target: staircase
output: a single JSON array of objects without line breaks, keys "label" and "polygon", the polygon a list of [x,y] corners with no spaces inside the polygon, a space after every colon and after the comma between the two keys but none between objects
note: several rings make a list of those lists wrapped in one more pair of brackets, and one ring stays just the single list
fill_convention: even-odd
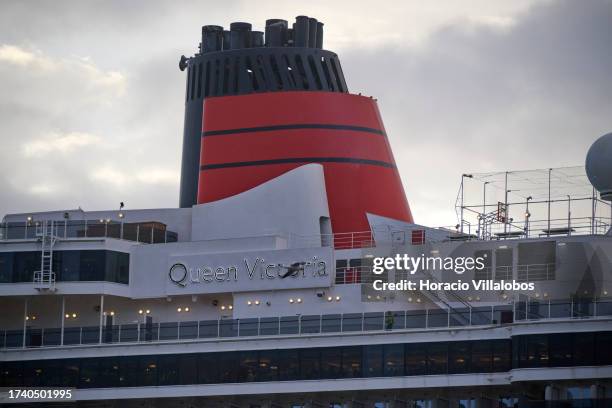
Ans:
[{"label": "staircase", "polygon": [[41,243],[41,266],[40,270],[34,272],[33,284],[36,289],[40,291],[55,291],[56,276],[52,269],[53,265],[53,248],[57,239],[56,231],[57,227],[54,221],[42,221],[36,225],[36,237]]}]

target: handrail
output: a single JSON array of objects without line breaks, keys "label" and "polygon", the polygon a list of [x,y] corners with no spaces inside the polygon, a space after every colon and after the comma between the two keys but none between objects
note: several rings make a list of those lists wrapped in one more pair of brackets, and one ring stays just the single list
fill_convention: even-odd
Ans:
[{"label": "handrail", "polygon": [[51,328],[39,328],[27,327],[24,340],[24,330],[0,330],[1,349],[11,349],[41,347],[56,347],[95,344],[153,343],[171,341],[191,341],[201,339],[214,339],[290,335],[303,335],[345,333],[385,332],[403,330],[426,330],[467,327],[487,327],[531,321],[578,319],[592,319],[602,317],[612,317],[612,298],[590,300],[580,299],[558,301],[529,299],[496,306],[475,306],[467,308],[386,311],[248,318],[159,322],[151,324],[133,323],[109,326],[98,326]]}]

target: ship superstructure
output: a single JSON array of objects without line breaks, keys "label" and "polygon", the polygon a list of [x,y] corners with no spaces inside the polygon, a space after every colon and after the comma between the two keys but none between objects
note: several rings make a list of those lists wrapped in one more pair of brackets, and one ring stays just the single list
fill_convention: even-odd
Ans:
[{"label": "ship superstructure", "polygon": [[[375,99],[349,94],[337,54],[323,49],[323,23],[301,15],[290,28],[286,20],[267,20],[264,35],[245,23],[232,23],[230,30],[204,25],[199,50],[192,58],[181,57],[180,68],[187,73],[180,208],[100,211],[67,210],[6,215],[0,227],[0,376],[3,388],[71,387],[78,407],[382,407],[386,408],[609,407],[612,401],[612,240],[607,203],[594,196],[588,229],[571,225],[572,213],[558,225],[549,211],[547,225],[530,220],[535,200],[527,199],[526,225],[511,218],[507,184],[505,201],[484,205],[481,213],[463,202],[463,186],[466,175],[462,178],[460,223],[454,228],[432,228],[414,224]],[[413,276],[395,268],[374,274],[373,259],[398,255],[453,258],[482,256],[485,268],[462,272],[460,280],[533,282],[534,290],[449,291],[445,290],[375,291],[374,281],[393,282],[418,278],[442,283],[458,277],[426,269]],[[477,221],[470,225],[463,212],[477,212]]]}]

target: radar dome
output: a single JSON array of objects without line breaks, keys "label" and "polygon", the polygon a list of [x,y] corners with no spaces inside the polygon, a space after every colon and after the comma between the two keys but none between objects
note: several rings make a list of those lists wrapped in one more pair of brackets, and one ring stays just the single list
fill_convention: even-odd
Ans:
[{"label": "radar dome", "polygon": [[590,182],[600,193],[602,199],[612,201],[612,133],[608,133],[595,141],[588,151],[586,159],[586,172]]}]

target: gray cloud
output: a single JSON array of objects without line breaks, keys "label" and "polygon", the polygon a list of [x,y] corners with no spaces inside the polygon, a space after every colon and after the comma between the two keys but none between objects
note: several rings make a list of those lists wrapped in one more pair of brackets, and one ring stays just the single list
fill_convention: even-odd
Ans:
[{"label": "gray cloud", "polygon": [[177,68],[178,55],[194,52],[201,23],[227,24],[232,20],[246,19],[261,24],[268,17],[312,14],[326,21],[326,45],[339,52],[351,91],[374,95],[379,103],[416,221],[433,225],[455,224],[453,206],[461,173],[470,172],[582,164],[587,147],[598,136],[610,130],[612,53],[608,44],[612,34],[612,3],[601,0],[588,2],[548,1],[531,6],[531,2],[477,2],[459,7],[452,1],[444,8],[397,1],[392,10],[365,5],[346,18],[346,4],[312,1],[306,9],[294,10],[290,4],[265,2],[204,3],[196,2],[3,2],[0,6],[0,46],[15,47],[0,53],[0,213],[69,208],[99,209],[116,207],[123,200],[130,208],[176,206],[178,199],[178,177],[181,147],[184,76]]}]

